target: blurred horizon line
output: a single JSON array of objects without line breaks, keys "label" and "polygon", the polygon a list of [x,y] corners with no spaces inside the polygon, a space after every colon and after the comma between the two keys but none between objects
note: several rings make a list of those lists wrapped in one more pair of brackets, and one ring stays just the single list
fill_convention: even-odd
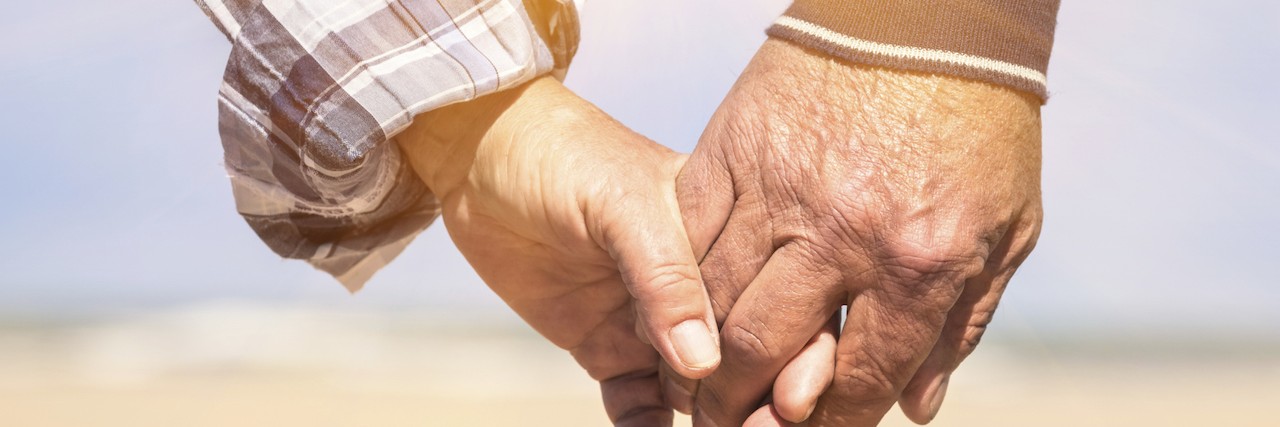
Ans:
[{"label": "blurred horizon line", "polygon": [[[235,326],[292,327],[305,324],[307,330],[341,329],[347,333],[359,333],[406,335],[448,335],[467,334],[541,340],[540,336],[506,307],[467,307],[436,305],[372,306],[327,302],[287,301],[274,302],[249,299],[223,298],[191,303],[130,307],[118,305],[70,313],[64,309],[38,310],[14,310],[0,306],[0,335],[92,329],[100,327],[146,329],[151,326],[183,329],[195,325],[215,325],[228,328]],[[1070,328],[1031,327],[1013,316],[997,316],[984,339],[982,347],[1000,347],[1005,351],[1032,357],[1039,356],[1097,358],[1138,356],[1168,360],[1181,359],[1238,359],[1280,360],[1280,336],[1264,328],[1232,330],[1229,334],[1215,326],[1202,331],[1174,328],[1159,330],[1108,329],[1093,325]]]}]

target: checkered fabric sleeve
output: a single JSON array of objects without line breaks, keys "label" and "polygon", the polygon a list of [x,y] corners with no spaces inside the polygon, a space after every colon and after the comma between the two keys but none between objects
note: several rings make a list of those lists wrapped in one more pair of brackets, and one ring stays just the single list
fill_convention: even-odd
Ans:
[{"label": "checkered fabric sleeve", "polygon": [[402,251],[412,239],[439,216],[438,202],[403,158],[393,138],[411,124],[414,115],[519,85],[545,73],[562,78],[578,43],[577,7],[568,0],[195,0],[233,44],[218,95],[220,133],[237,209],[260,238],[281,257],[303,260],[332,275],[353,292]]}]

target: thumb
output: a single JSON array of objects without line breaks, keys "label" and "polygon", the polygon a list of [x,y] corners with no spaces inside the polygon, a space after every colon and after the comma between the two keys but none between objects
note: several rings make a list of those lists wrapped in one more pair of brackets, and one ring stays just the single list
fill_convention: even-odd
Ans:
[{"label": "thumb", "polygon": [[676,191],[685,226],[696,257],[700,260],[704,258],[725,227],[735,202],[735,192],[727,163],[714,149],[706,148],[706,144],[699,144],[692,155],[683,163],[676,181]]},{"label": "thumb", "polygon": [[672,180],[666,180],[668,187],[652,197],[638,197],[642,192],[632,193],[620,200],[601,221],[603,236],[602,243],[617,263],[623,280],[635,302],[639,326],[653,346],[679,375],[696,380],[709,375],[720,363],[719,339],[711,304],[701,278],[699,269],[682,222]]}]

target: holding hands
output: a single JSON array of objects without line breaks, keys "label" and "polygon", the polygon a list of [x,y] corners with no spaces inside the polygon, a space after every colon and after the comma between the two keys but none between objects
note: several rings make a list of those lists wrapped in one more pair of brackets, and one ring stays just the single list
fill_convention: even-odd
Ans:
[{"label": "holding hands", "polygon": [[238,210],[268,246],[281,257],[306,260],[355,291],[440,215],[453,241],[486,283],[535,330],[571,354],[600,386],[606,410],[614,425],[670,425],[674,410],[692,414],[695,426],[875,425],[895,402],[918,424],[935,418],[957,365],[977,346],[1012,275],[1034,247],[1040,228],[1040,115],[1058,0],[1011,0],[936,2],[794,0],[715,113],[691,156],[678,154],[628,129],[559,83],[579,46],[578,0],[464,0],[444,2],[353,2],[341,0],[196,0],[232,45],[218,98],[219,129]]},{"label": "holding hands", "polygon": [[673,415],[658,381],[659,354],[668,361],[676,374],[688,378],[705,378],[721,360],[715,322],[681,218],[674,182],[686,157],[636,134],[563,87],[557,80],[545,76],[518,88],[449,107],[421,117],[400,138],[402,148],[424,180],[441,201],[445,225],[459,249],[489,286],[536,330],[559,347],[569,350],[591,377],[599,381],[608,414],[616,425],[648,426],[670,424]]},{"label": "holding hands", "polygon": [[695,425],[875,425],[896,401],[912,420],[925,424],[936,415],[952,372],[977,344],[1011,275],[1035,244],[1041,217],[1039,186],[1039,100],[1013,90],[963,79],[853,66],[775,39],[765,43],[713,118],[691,158],[679,155],[633,132],[548,78],[419,117],[399,139],[415,170],[440,199],[449,234],[486,283],[542,335],[571,353],[601,386],[607,412],[616,425],[669,425],[672,408],[695,414]]}]

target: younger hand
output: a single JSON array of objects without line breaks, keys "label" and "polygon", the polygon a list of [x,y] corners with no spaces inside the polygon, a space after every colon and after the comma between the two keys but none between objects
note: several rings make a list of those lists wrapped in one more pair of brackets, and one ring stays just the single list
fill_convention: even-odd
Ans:
[{"label": "younger hand", "polygon": [[686,158],[633,132],[551,79],[542,77],[524,86],[436,111],[416,119],[413,127],[399,137],[402,148],[422,178],[442,202],[444,223],[456,245],[488,285],[527,322],[556,345],[569,350],[594,379],[600,381],[606,410],[616,425],[669,425],[673,415],[656,376],[660,354],[682,377],[702,378],[719,365],[718,332],[676,201],[674,180]]}]

